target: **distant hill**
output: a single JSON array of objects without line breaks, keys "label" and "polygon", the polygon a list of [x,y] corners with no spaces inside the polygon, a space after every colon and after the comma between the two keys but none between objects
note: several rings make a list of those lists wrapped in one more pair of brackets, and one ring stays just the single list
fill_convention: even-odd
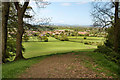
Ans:
[{"label": "distant hill", "polygon": [[64,27],[64,26],[67,27],[93,27],[93,25],[75,25],[63,24],[57,23],[53,24],[54,23],[50,24],[50,25],[54,27],[57,26],[61,27],[59,26]]}]

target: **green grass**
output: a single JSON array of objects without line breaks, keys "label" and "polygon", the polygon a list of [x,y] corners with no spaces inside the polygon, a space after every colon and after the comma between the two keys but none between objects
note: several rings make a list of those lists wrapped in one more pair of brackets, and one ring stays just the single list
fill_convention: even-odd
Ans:
[{"label": "green grass", "polygon": [[23,44],[26,50],[24,54],[25,59],[26,58],[29,58],[39,56],[52,54],[61,53],[74,51],[83,49],[87,49],[96,48],[96,46],[90,45],[86,45],[82,43],[71,42],[67,41],[60,41],[55,39],[51,37],[49,37],[49,42],[33,42],[35,41],[31,42],[24,42]]},{"label": "green grass", "polygon": [[[99,73],[103,72],[106,73],[107,76],[113,76],[115,78],[120,78],[120,71],[119,73],[120,69],[120,66],[117,64],[113,62],[108,60],[109,59],[106,59],[102,53],[98,53],[91,51],[93,50],[89,51],[91,50],[87,51],[88,50],[84,51],[75,52],[75,55],[79,55],[78,54],[81,56],[78,58],[81,58],[83,54],[84,56],[82,57],[86,56],[84,57],[88,57],[93,60],[88,60],[90,59],[86,60],[88,59],[82,60],[85,62],[85,66],[89,68],[91,68],[95,71],[99,72]],[[92,66],[94,65],[92,64],[97,65],[96,67]],[[101,68],[98,70],[96,69]]]},{"label": "green grass", "polygon": [[106,39],[103,37],[86,37],[86,39],[84,39],[84,36],[78,36],[76,39],[76,36],[69,36],[68,39],[69,37],[70,41],[78,42],[82,41],[86,42],[84,41],[93,42],[102,42]]},{"label": "green grass", "polygon": [[54,29],[57,30],[74,30],[72,29]]},{"label": "green grass", "polygon": [[[86,67],[91,68],[95,71],[99,72],[99,73],[103,72],[110,76],[116,77],[116,76],[113,75],[116,74],[117,74],[117,77],[119,76],[120,76],[120,74],[118,74],[118,72],[120,69],[118,65],[113,62],[112,62],[108,60],[100,53],[93,52],[94,49],[83,49],[85,50],[77,51],[73,51],[71,52],[76,54],[74,55],[78,55],[78,54],[81,56],[77,57],[83,59],[84,62]],[[2,73],[3,71],[2,76],[4,78],[17,78],[19,74],[20,75],[21,73],[25,73],[23,72],[32,65],[39,62],[41,60],[45,59],[45,58],[53,55],[55,54],[50,54],[46,56],[44,56],[33,58],[26,60],[20,60],[15,62],[7,63],[2,65],[2,71],[3,69]],[[93,67],[92,63],[90,62],[95,62],[93,63],[98,65],[97,67]],[[59,53],[57,54],[54,55],[61,55],[66,54],[68,53]],[[92,59],[92,61],[84,58],[85,57]],[[99,69],[100,67],[103,69],[99,70],[96,70],[98,66]],[[82,64],[81,62],[80,64]]]},{"label": "green grass", "polygon": [[26,60],[21,60],[13,62],[5,63],[7,64],[2,64],[2,78],[17,78],[18,75],[24,72],[24,70],[30,67],[31,65],[36,63],[45,58],[45,56],[43,57],[34,58]]},{"label": "green grass", "polygon": [[[86,54],[95,60],[93,61],[100,66],[103,67],[104,70],[103,71],[107,70],[112,72],[118,75],[120,79],[120,71],[119,73],[120,69],[120,66],[119,66],[113,62],[106,59],[104,55],[101,53],[97,53],[93,52],[89,54]],[[113,76],[115,75],[111,73],[110,73],[107,74]]]},{"label": "green grass", "polygon": [[[82,43],[73,42],[65,41],[60,41],[55,39],[51,37],[49,37],[49,42],[39,42],[36,37],[36,40],[34,37],[34,41],[32,40],[29,42],[24,42],[23,44],[26,50],[24,54],[25,58],[31,58],[27,60],[21,60],[9,63],[3,64],[2,67],[2,77],[5,78],[14,78],[18,76],[18,75],[22,73],[28,68],[32,65],[39,62],[41,60],[45,58],[46,56],[47,55],[52,56],[50,55],[59,54],[63,54],[68,52],[72,52],[84,54],[84,52],[86,52],[85,56],[88,56],[92,58],[97,65],[98,63],[98,65],[103,67],[104,68],[103,72],[104,71],[107,69],[111,71],[112,72],[117,73],[118,69],[118,65],[114,64],[116,63],[111,62],[106,59],[105,58],[102,54],[96,53],[93,52],[93,51],[96,47],[97,46],[89,45],[85,45]],[[37,57],[40,56],[42,57]]]}]

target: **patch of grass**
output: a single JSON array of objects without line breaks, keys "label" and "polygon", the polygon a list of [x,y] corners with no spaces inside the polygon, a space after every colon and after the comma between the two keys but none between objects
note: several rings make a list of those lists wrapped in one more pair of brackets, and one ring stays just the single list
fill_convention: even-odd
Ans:
[{"label": "patch of grass", "polygon": [[63,53],[67,52],[76,51],[83,49],[89,49],[94,48],[94,49],[98,47],[96,46],[90,45],[86,45],[82,43],[71,42],[65,41],[59,41],[51,37],[49,37],[48,40],[48,42],[24,42],[23,44],[26,50],[24,54],[25,59],[26,58],[29,58],[39,56],[47,55],[52,54]]},{"label": "patch of grass", "polygon": [[89,59],[90,57],[92,60],[87,59],[83,60],[85,62],[85,66],[89,68],[91,68],[96,71],[100,73],[103,72],[107,74],[105,75],[116,77],[116,75],[119,79],[120,77],[119,78],[120,74],[119,72],[120,70],[120,66],[113,62],[106,59],[103,54],[99,53],[98,53],[91,51],[87,52],[89,51],[85,52],[80,52],[82,51],[76,53],[78,54],[76,55],[80,54],[78,55],[83,55],[87,57],[87,55]]},{"label": "patch of grass", "polygon": [[78,36],[76,39],[76,36],[69,36],[68,39],[69,37],[69,41],[73,42],[82,43],[86,42],[90,42],[99,43],[97,42],[102,43],[103,43],[105,39],[104,37],[86,37],[86,39],[84,39],[84,36]]},{"label": "patch of grass", "polygon": [[[118,75],[119,77],[120,75],[119,70],[120,72],[120,66],[113,62],[106,59],[103,54],[99,53],[91,52],[93,53],[87,55],[91,57],[95,60],[94,62],[105,69],[106,70],[108,70]],[[114,75],[109,73],[108,73],[108,75]]]},{"label": "patch of grass", "polygon": [[28,68],[32,65],[38,62],[46,57],[47,56],[42,56],[44,57],[39,57],[26,60],[19,60],[14,62],[10,62],[5,64],[2,64],[2,78],[17,78],[18,75],[22,73]]}]

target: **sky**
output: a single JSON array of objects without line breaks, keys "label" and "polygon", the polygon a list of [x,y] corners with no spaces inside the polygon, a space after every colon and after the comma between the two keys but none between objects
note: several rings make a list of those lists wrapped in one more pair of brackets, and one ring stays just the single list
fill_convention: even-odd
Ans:
[{"label": "sky", "polygon": [[76,25],[92,25],[92,15],[91,17],[90,13],[92,9],[91,6],[91,2],[50,2],[50,4],[45,7],[47,8],[38,8],[36,4],[34,3],[36,2],[30,2],[30,4],[28,5],[32,6],[33,10],[36,12],[35,16],[36,20],[35,20],[36,22],[39,21],[40,18],[50,18],[51,20],[50,24],[51,23],[57,24],[61,24]]}]

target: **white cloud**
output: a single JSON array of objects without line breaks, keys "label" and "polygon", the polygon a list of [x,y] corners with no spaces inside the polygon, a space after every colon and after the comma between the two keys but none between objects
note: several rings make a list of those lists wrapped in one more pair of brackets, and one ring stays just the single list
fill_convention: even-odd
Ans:
[{"label": "white cloud", "polygon": [[70,3],[63,3],[60,5],[65,6],[70,6],[72,4]]}]

